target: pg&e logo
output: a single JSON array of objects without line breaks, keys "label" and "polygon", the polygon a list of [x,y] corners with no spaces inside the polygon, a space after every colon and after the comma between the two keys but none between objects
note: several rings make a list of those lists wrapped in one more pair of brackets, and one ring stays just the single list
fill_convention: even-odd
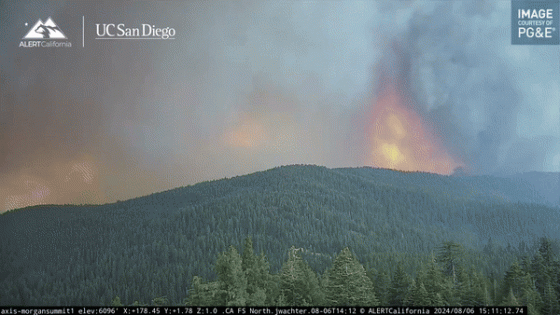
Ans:
[{"label": "pg&e logo", "polygon": [[513,45],[560,45],[559,14],[559,1],[524,1],[512,0],[512,22],[511,33]]}]

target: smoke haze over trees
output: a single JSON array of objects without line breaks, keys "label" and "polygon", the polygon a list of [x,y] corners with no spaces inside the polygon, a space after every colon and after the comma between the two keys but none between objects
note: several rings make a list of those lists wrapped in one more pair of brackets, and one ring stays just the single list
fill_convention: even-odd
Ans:
[{"label": "smoke haze over trees", "polygon": [[[375,1],[359,2],[209,1],[120,3],[11,1],[0,4],[1,47],[0,57],[0,211],[36,204],[113,202],[202,181],[249,173],[281,165],[307,163],[336,167],[371,166],[449,173],[458,165],[470,174],[513,173],[531,171],[560,172],[560,82],[557,47],[510,46],[510,4],[506,1]],[[95,23],[124,23],[131,27],[147,23],[178,30],[175,41],[139,42],[95,41]],[[51,16],[74,46],[68,49],[25,49],[17,44],[37,20]],[[398,92],[400,103],[379,103],[388,86]],[[371,112],[382,105],[402,115],[374,116]],[[435,152],[432,159],[410,143],[417,143],[415,136],[431,140],[422,144],[427,152]],[[86,46],[81,48],[81,15],[86,21]],[[449,163],[447,168],[432,167],[430,163]],[[392,140],[384,136],[387,130],[394,133]],[[404,160],[416,162],[405,166]]]}]

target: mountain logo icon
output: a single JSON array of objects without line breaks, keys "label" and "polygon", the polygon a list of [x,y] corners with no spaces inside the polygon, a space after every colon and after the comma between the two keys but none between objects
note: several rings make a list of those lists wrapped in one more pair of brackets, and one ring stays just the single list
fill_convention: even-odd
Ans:
[{"label": "mountain logo icon", "polygon": [[45,23],[40,19],[36,22],[26,35],[22,39],[67,39],[67,38],[57,24],[53,21],[50,16]]}]

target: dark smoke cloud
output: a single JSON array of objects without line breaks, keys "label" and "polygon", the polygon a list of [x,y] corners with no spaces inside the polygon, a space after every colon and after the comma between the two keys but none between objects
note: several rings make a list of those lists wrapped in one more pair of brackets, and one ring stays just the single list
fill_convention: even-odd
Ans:
[{"label": "dark smoke cloud", "polygon": [[[509,40],[509,3],[488,1],[447,1],[443,2],[430,2],[431,6],[424,7],[425,1],[412,13],[403,36],[399,39],[406,52],[403,62],[406,66],[405,80],[410,77],[410,86],[417,101],[416,105],[433,124],[443,137],[447,147],[464,160],[472,173],[520,172],[532,170],[558,170],[559,151],[556,144],[560,142],[560,117],[558,109],[559,95],[556,91],[560,77],[558,47],[526,46],[511,46]],[[550,121],[544,125],[538,124],[544,120]],[[553,116],[547,117],[542,113],[547,112]]]},{"label": "dark smoke cloud", "polygon": [[[367,127],[359,117],[368,110],[378,91],[381,68],[405,89],[413,107],[435,130],[451,154],[460,158],[470,172],[560,171],[558,47],[516,47],[509,45],[509,3],[489,1],[411,1],[340,2],[232,1],[142,2],[40,2],[6,1],[0,3],[0,204],[0,211],[36,203],[109,202],[211,179],[237,175],[291,163],[313,163],[331,167],[364,165],[362,157],[367,151],[360,140]],[[175,41],[131,42],[94,40],[94,23],[124,23],[134,27],[146,23],[176,28],[177,34]],[[51,16],[74,44],[68,49],[24,49],[17,46],[31,24]],[[86,22],[86,46],[81,48],[82,14]]]}]

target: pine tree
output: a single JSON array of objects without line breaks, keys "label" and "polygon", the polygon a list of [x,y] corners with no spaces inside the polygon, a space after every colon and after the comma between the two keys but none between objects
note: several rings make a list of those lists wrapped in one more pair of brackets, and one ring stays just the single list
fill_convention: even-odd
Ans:
[{"label": "pine tree", "polygon": [[[252,241],[250,237],[246,237],[242,259],[242,269],[247,280],[247,292],[248,296],[247,305],[254,306],[264,306],[267,296],[271,294],[270,289],[270,277],[269,270],[270,266],[263,253],[259,257],[254,254]],[[270,304],[272,301],[268,300]]]},{"label": "pine tree", "polygon": [[374,288],[375,295],[378,299],[379,305],[389,305],[389,291],[391,287],[391,280],[388,274],[383,271],[379,271],[375,277]]},{"label": "pine tree", "polygon": [[531,264],[532,270],[532,274],[535,280],[535,284],[537,291],[543,296],[546,284],[552,280],[551,277],[548,266],[547,266],[545,261],[540,252],[537,252],[534,256]]},{"label": "pine tree", "polygon": [[546,266],[552,266],[554,261],[554,254],[552,248],[552,243],[549,239],[542,237],[539,242],[539,247],[538,251],[542,257]]},{"label": "pine tree", "polygon": [[404,267],[400,260],[393,275],[391,286],[390,291],[389,289],[390,295],[389,299],[390,305],[399,306],[404,306],[410,290],[411,281],[407,273],[405,272]]},{"label": "pine tree", "polygon": [[481,272],[477,272],[473,271],[472,273],[471,280],[473,293],[472,296],[472,303],[463,305],[485,306],[490,305],[490,297],[489,293],[487,289],[487,284],[484,277]]},{"label": "pine tree", "polygon": [[331,268],[328,273],[328,286],[325,293],[329,304],[337,306],[356,306],[361,305],[366,306],[377,305],[378,303],[373,290],[373,286],[371,281],[367,275],[365,269],[347,246],[336,257]]},{"label": "pine tree", "polygon": [[119,296],[115,296],[115,297],[111,302],[111,306],[123,306],[123,305]]},{"label": "pine tree", "polygon": [[488,286],[485,284],[484,283],[483,290],[483,299],[482,306],[488,306],[492,305],[492,301],[491,297],[490,292],[488,289]]},{"label": "pine tree", "polygon": [[242,257],[242,268],[245,272],[245,270],[253,268],[255,264],[256,260],[256,256],[254,255],[254,251],[253,246],[252,239],[249,235],[245,240]]},{"label": "pine tree", "polygon": [[220,254],[217,260],[215,268],[218,276],[218,282],[219,290],[217,298],[220,305],[231,306],[245,306],[248,298],[247,291],[247,280],[242,268],[242,260],[235,247],[231,246],[230,247],[229,251]]},{"label": "pine tree", "polygon": [[532,268],[532,274],[535,280],[535,284],[538,291],[544,299],[544,293],[547,283],[551,283],[554,290],[556,291],[560,290],[560,285],[559,281],[560,273],[560,264],[554,254],[551,241],[546,238],[541,238],[539,242],[539,248],[533,259],[531,266]]},{"label": "pine tree", "polygon": [[451,278],[454,285],[457,281],[457,273],[463,259],[463,249],[461,245],[453,242],[445,242],[439,247],[439,251],[437,259],[442,266],[444,275],[445,275]]},{"label": "pine tree", "polygon": [[558,300],[557,294],[552,285],[549,281],[544,286],[543,302],[542,313],[543,315],[547,315],[558,314],[560,310],[560,306]]},{"label": "pine tree", "polygon": [[475,287],[472,280],[472,275],[466,271],[459,268],[457,275],[457,282],[455,286],[455,298],[452,303],[455,305],[461,305],[465,306],[470,305],[475,305],[476,301],[476,296],[477,292],[475,292]]},{"label": "pine tree", "polygon": [[520,306],[520,305],[517,298],[515,296],[512,289],[510,289],[509,292],[504,299],[501,304],[501,305],[506,306]]},{"label": "pine tree", "polygon": [[294,306],[319,305],[322,301],[321,292],[318,280],[314,272],[309,267],[300,255],[299,250],[292,246],[289,252],[289,259],[283,264],[280,277],[280,294],[286,300],[281,302]]},{"label": "pine tree", "polygon": [[521,299],[521,302],[524,302],[524,297],[528,291],[532,288],[532,281],[531,276],[523,271],[517,260],[512,263],[503,280],[502,293],[503,298],[508,295],[510,290],[513,290],[513,294]]},{"label": "pine tree", "polygon": [[[426,277],[424,281],[424,284],[431,302],[430,304],[436,306],[443,306],[447,304],[443,298],[443,294],[446,292],[449,292],[450,286],[447,280],[444,276],[439,265],[432,259],[428,264],[428,269],[426,273]],[[435,297],[439,294],[439,300]]]},{"label": "pine tree", "polygon": [[540,310],[543,306],[542,299],[540,295],[536,290],[534,286],[530,288],[530,289],[524,292],[525,301],[522,301],[524,305],[527,305],[528,313],[529,314],[533,315],[533,314],[537,315],[541,315]]},{"label": "pine tree", "polygon": [[413,286],[410,301],[412,306],[429,306],[431,305],[431,301],[429,297],[425,287],[422,281],[418,282],[415,282]]},{"label": "pine tree", "polygon": [[440,293],[437,293],[434,298],[432,304],[436,306],[443,306],[447,304],[443,298]]}]

